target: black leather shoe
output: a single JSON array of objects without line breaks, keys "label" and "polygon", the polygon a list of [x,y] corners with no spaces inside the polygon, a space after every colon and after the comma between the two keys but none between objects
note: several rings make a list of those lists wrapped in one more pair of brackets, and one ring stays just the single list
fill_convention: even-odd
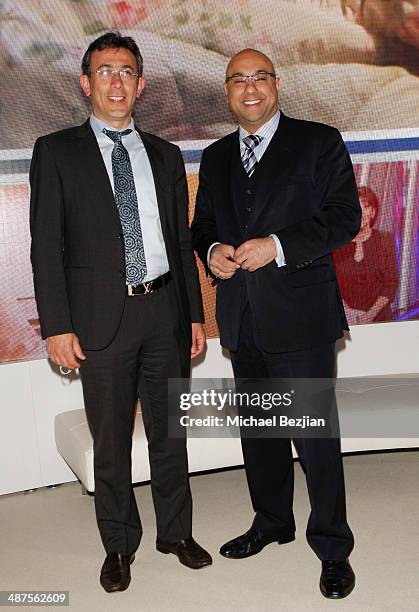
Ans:
[{"label": "black leather shoe", "polygon": [[322,562],[322,571],[320,579],[320,589],[322,594],[327,598],[338,599],[348,596],[352,591],[355,585],[355,576],[348,560],[340,561],[327,560]]},{"label": "black leather shoe", "polygon": [[100,578],[100,582],[104,589],[108,592],[122,591],[127,589],[131,581],[130,568],[130,564],[135,560],[135,554],[123,555],[119,553],[112,553],[107,555],[101,570]]},{"label": "black leather shoe", "polygon": [[172,553],[176,555],[181,563],[192,569],[199,569],[212,564],[212,559],[209,553],[206,551],[192,538],[184,539],[174,543],[165,543],[158,539],[156,542],[156,550],[165,554]]},{"label": "black leather shoe", "polygon": [[249,557],[258,553],[268,544],[275,542],[279,544],[284,544],[292,541],[296,538],[293,532],[284,537],[272,536],[268,536],[252,528],[244,534],[224,544],[220,549],[220,554],[227,558],[238,559]]}]

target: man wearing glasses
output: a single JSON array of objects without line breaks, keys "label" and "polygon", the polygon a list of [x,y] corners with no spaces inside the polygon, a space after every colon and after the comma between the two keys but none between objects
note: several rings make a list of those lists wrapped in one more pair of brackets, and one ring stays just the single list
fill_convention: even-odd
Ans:
[{"label": "man wearing glasses", "polygon": [[87,417],[94,441],[95,507],[99,530],[107,554],[99,579],[106,592],[125,590],[130,584],[130,567],[143,532],[131,482],[131,449],[136,400],[139,395],[149,448],[151,487],[157,522],[157,551],[176,554],[182,564],[195,569],[211,564],[211,556],[193,540],[191,530],[192,501],[190,493],[185,439],[167,437],[167,378],[189,377],[190,359],[203,351],[205,339],[198,275],[192,248],[187,214],[188,198],[184,166],[179,148],[136,128],[130,113],[144,86],[142,58],[134,39],[110,32],[93,41],[83,57],[80,85],[91,101],[92,113],[84,124],[37,139],[30,170],[32,258],[35,290],[41,326],[50,359],[62,368],[80,368]]},{"label": "man wearing glasses", "polygon": [[[217,317],[221,344],[230,351],[234,374],[237,379],[272,378],[333,378],[335,364],[335,343],[347,325],[332,262],[332,251],[350,241],[358,232],[361,216],[351,161],[338,131],[330,126],[288,118],[278,107],[279,80],[270,59],[258,51],[246,49],[233,57],[228,65],[224,87],[230,108],[239,125],[239,129],[211,145],[203,152],[194,220],[192,226],[194,247],[217,284]],[[325,597],[342,599],[352,591],[356,580],[348,560],[353,547],[353,536],[346,519],[344,480],[339,438],[298,438],[293,439],[306,475],[311,505],[307,534],[308,543],[322,562],[320,589]],[[255,518],[248,532],[222,545],[220,553],[227,558],[238,559],[257,554],[271,542],[288,543],[296,538],[293,511],[293,465],[290,439],[283,437],[242,437],[242,446],[246,472]]]}]

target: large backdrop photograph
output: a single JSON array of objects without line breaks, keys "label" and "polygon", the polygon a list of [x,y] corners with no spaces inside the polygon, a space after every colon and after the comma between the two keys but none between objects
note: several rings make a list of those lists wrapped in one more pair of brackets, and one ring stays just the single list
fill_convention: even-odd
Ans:
[{"label": "large backdrop photograph", "polygon": [[[44,345],[40,337],[29,256],[30,240],[28,221],[29,197],[28,170],[35,140],[41,135],[84,122],[90,110],[78,83],[82,54],[92,40],[112,28],[136,39],[144,58],[146,87],[135,109],[135,122],[142,128],[180,145],[185,160],[190,191],[190,215],[193,215],[200,157],[205,145],[237,128],[227,109],[223,87],[226,66],[232,54],[245,47],[260,49],[272,58],[281,81],[280,108],[289,116],[331,124],[342,132],[355,168],[361,203],[374,208],[372,237],[361,247],[353,243],[334,255],[336,271],[350,325],[419,319],[419,0],[211,0],[20,0],[1,0],[0,5],[0,229],[0,363],[46,357]],[[218,337],[214,316],[215,290],[200,266],[208,337]],[[381,297],[383,306],[378,314],[368,317],[371,304]]]}]

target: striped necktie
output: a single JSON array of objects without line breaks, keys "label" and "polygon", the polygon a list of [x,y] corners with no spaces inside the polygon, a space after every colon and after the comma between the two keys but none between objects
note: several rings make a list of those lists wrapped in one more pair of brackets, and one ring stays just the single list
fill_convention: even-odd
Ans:
[{"label": "striped necktie", "polygon": [[120,132],[103,129],[103,131],[114,143],[111,159],[114,182],[114,193],[123,232],[125,252],[126,272],[126,282],[134,286],[141,284],[147,272],[145,256],[135,183],[129,153],[122,143],[122,137],[132,132],[131,128]]},{"label": "striped necktie", "polygon": [[262,142],[263,137],[256,135],[251,134],[242,139],[245,146],[245,150],[242,157],[242,160],[244,168],[249,177],[250,178],[254,171],[257,163],[257,159],[254,151],[257,146]]}]

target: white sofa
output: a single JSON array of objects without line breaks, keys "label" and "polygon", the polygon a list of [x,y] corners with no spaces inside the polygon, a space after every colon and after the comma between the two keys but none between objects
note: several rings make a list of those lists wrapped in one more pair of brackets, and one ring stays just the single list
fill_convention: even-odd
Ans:
[{"label": "white sofa", "polygon": [[[342,437],[342,448],[344,452],[372,450],[387,448],[419,447],[419,375],[370,377],[337,380],[336,394],[343,434],[348,431],[360,437]],[[57,450],[80,481],[84,490],[94,492],[93,459],[93,445],[84,410],[78,409],[57,414],[55,418],[55,438]],[[189,473],[242,465],[243,461],[239,438],[188,438]],[[140,408],[137,408],[133,438],[132,465],[132,482],[136,483],[150,480],[147,445]],[[373,436],[375,430],[382,432],[380,436]],[[393,422],[395,427],[394,431],[390,430]]]},{"label": "white sofa", "polygon": [[[80,481],[84,490],[94,492],[93,457],[93,444],[84,409],[78,409],[57,414],[55,418],[55,437],[57,450]],[[222,439],[210,438],[189,438],[188,443],[189,473],[239,465],[243,463],[240,440],[236,438],[226,438]],[[150,475],[147,445],[140,408],[137,408],[133,437],[132,458],[132,482],[136,483],[150,480]]]}]

